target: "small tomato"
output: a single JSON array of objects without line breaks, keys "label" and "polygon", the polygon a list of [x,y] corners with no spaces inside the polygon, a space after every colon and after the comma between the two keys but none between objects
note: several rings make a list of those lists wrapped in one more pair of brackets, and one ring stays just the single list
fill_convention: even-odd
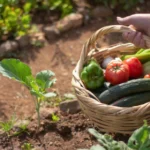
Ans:
[{"label": "small tomato", "polygon": [[127,65],[120,61],[114,60],[112,60],[107,66],[106,68],[105,75],[106,80],[112,84],[113,85],[119,84],[124,82],[128,81],[129,77],[129,70],[128,65]]},{"label": "small tomato", "polygon": [[146,78],[150,78],[150,74],[147,74],[143,77]]},{"label": "small tomato", "polygon": [[134,57],[130,57],[132,58],[129,58],[125,60],[124,59],[124,63],[128,65],[129,69],[129,77],[132,78],[139,78],[143,73],[143,68],[141,63],[138,58]]}]

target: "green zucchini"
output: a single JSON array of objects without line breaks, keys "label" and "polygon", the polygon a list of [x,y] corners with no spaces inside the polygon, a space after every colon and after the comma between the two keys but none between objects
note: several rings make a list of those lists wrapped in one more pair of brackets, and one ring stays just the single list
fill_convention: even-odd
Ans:
[{"label": "green zucchini", "polygon": [[114,102],[123,97],[128,96],[135,93],[142,92],[150,91],[150,79],[148,78],[142,78],[140,79],[134,79],[127,82],[122,83],[111,87],[103,92],[99,95],[99,99],[102,103],[109,104],[113,103]]},{"label": "green zucchini", "polygon": [[140,105],[150,101],[150,91],[148,92],[146,92],[134,94],[133,95],[122,98],[119,100],[111,104],[111,105],[115,106],[126,107],[130,107]]}]

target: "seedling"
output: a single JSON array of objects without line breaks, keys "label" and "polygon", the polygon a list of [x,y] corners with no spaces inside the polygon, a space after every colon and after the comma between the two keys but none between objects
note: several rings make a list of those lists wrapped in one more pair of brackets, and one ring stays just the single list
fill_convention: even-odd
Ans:
[{"label": "seedling", "polygon": [[52,114],[52,119],[55,123],[56,122],[60,120],[59,116],[58,116],[54,114]]},{"label": "seedling", "polygon": [[13,133],[13,136],[21,135],[20,134],[25,132],[28,133],[27,131],[27,127],[29,123],[30,122],[26,123],[22,123],[24,122],[20,123],[18,127],[19,129]]},{"label": "seedling", "polygon": [[14,117],[13,115],[10,119],[10,120],[4,122],[0,122],[0,126],[1,130],[5,132],[9,137],[10,135],[10,130],[13,128],[16,121],[15,115]]},{"label": "seedling", "polygon": [[0,73],[4,76],[17,81],[26,86],[29,90],[32,95],[36,97],[35,98],[34,100],[37,114],[38,118],[38,128],[40,125],[40,108],[41,102],[46,100],[48,98],[56,96],[56,93],[52,92],[47,92],[46,89],[49,88],[55,83],[56,79],[54,77],[53,79],[51,78],[55,75],[52,71],[48,70],[44,70],[38,73],[37,73],[35,77],[32,75],[30,67],[26,64],[17,59],[3,59],[0,63]]},{"label": "seedling", "polygon": [[32,145],[29,143],[24,143],[21,147],[22,150],[33,150]]},{"label": "seedling", "polygon": [[38,48],[44,47],[44,43],[41,41],[37,39],[38,40],[33,40],[32,43],[32,45]]}]

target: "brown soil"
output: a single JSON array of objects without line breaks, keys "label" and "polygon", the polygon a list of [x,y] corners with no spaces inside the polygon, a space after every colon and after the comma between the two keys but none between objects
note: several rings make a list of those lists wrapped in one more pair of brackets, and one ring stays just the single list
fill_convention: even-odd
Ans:
[{"label": "brown soil", "polygon": [[60,120],[58,123],[53,122],[49,120],[43,120],[42,123],[43,125],[40,130],[40,133],[36,134],[35,133],[36,126],[37,124],[36,120],[34,120],[26,133],[21,134],[18,136],[11,138],[9,138],[4,134],[0,136],[0,149],[12,150],[20,150],[22,145],[27,142],[31,144],[37,150],[71,150],[69,149],[75,150],[78,148],[86,148],[90,147],[93,143],[95,143],[94,139],[90,136],[86,130],[88,129],[86,128],[92,127],[92,126],[87,118],[82,114],[69,115],[65,116],[61,114],[60,117],[61,122]]}]

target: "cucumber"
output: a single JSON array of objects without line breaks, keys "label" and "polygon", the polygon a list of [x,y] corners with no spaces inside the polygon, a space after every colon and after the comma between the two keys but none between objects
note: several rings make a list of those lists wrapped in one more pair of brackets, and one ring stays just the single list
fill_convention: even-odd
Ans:
[{"label": "cucumber", "polygon": [[115,106],[124,107],[130,107],[140,105],[150,101],[150,91],[148,92],[146,92],[134,94],[133,95],[122,98],[119,100],[111,104],[111,105]]},{"label": "cucumber", "polygon": [[110,104],[116,101],[121,98],[126,96],[130,96],[130,95],[135,93],[142,92],[150,91],[150,79],[148,78],[142,78],[140,79],[133,79],[127,82],[122,83],[111,87],[103,92],[99,95],[99,99],[102,103],[109,104]]}]

